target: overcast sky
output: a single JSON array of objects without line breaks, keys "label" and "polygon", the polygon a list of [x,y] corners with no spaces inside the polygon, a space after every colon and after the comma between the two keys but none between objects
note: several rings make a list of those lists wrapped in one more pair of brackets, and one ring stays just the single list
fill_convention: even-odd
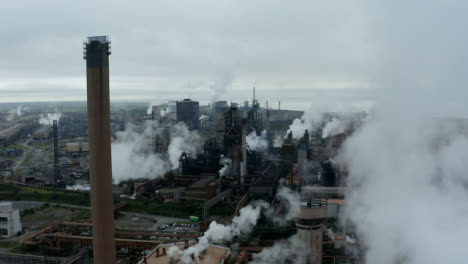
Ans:
[{"label": "overcast sky", "polygon": [[[379,64],[386,48],[382,40],[389,37],[379,33],[381,25],[396,38],[409,32],[406,24],[408,17],[417,22],[451,20],[450,12],[431,17],[426,13],[419,14],[420,6],[402,1],[363,1],[347,1],[339,0],[317,1],[234,0],[186,1],[69,1],[57,0],[25,1],[3,1],[0,11],[0,95],[1,102],[26,101],[86,100],[85,63],[82,57],[82,42],[90,35],[110,35],[112,42],[112,54],[110,58],[111,96],[112,100],[139,100],[159,102],[188,97],[205,102],[215,99],[241,101],[251,98],[251,87],[256,83],[258,97],[262,102],[268,100],[276,106],[278,100],[282,99],[282,105],[289,108],[301,108],[322,97],[339,100],[368,101],[373,98],[376,86],[374,70]],[[434,13],[441,9],[434,6]]]}]

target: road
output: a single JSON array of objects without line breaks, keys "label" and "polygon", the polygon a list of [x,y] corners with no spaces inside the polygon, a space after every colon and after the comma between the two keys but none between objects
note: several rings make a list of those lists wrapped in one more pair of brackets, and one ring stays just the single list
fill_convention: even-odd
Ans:
[{"label": "road", "polygon": [[[133,212],[121,211],[122,214],[129,216],[133,216],[141,218],[150,218],[156,220],[158,225],[167,224],[175,222],[188,222],[188,219],[178,218],[169,217],[149,214],[137,213]],[[1,201],[4,202],[11,202],[13,205],[13,207],[21,211],[27,209],[42,207],[41,206],[47,202],[29,201]],[[59,203],[48,203],[51,205],[58,205],[64,207],[80,209],[87,210],[91,210],[91,206],[82,206],[74,205]]]},{"label": "road", "polygon": [[13,171],[16,171],[22,164],[26,158],[27,157],[30,155],[33,150],[33,148],[32,146],[28,146],[32,138],[33,137],[30,137],[23,143],[19,145],[23,146],[27,148],[23,151],[22,155],[19,160],[16,161],[13,167]]}]

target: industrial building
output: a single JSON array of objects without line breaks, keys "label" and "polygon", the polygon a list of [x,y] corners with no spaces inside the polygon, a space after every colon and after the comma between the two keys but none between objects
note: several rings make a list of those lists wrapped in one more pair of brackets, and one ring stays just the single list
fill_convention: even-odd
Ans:
[{"label": "industrial building", "polygon": [[225,112],[225,111],[229,109],[228,101],[215,101],[217,102],[213,102],[212,107],[213,112],[216,113],[221,114]]},{"label": "industrial building", "polygon": [[[186,249],[193,244],[187,241],[173,244],[164,244],[157,247],[141,260],[138,264],[166,264],[179,263],[180,256],[171,256],[168,254],[170,247],[177,246],[181,250]],[[229,248],[216,245],[209,245],[207,249],[199,256],[199,260],[196,261],[194,256],[192,256],[194,263],[205,264],[224,264],[228,258],[230,256],[231,252]]]},{"label": "industrial building", "polygon": [[12,204],[11,202],[4,202],[0,203],[0,237],[11,237],[16,235],[23,230],[22,229],[22,228],[20,220],[19,210],[15,209],[13,209]]},{"label": "industrial building", "polygon": [[33,139],[38,140],[45,140],[49,139],[52,133],[52,126],[40,126],[33,134]]},{"label": "industrial building", "polygon": [[4,129],[0,130],[0,145],[6,146],[11,143],[18,138],[19,135],[25,127],[25,125],[21,123],[17,123],[6,127]]},{"label": "industrial building", "polygon": [[190,130],[192,130],[199,129],[200,123],[199,116],[200,118],[200,113],[199,102],[197,101],[193,101],[190,99],[185,99],[182,101],[177,101],[176,106],[177,123],[178,122],[184,122]]},{"label": "industrial building", "polygon": [[89,147],[87,142],[69,142],[71,143],[66,143],[66,152],[70,154],[82,152],[87,152],[89,151]]}]

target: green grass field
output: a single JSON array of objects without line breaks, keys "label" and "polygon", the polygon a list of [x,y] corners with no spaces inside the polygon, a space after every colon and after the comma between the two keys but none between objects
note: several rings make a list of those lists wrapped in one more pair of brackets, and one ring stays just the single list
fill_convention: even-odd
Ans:
[{"label": "green grass field", "polygon": [[61,203],[77,205],[86,206],[90,206],[90,197],[89,193],[83,192],[76,192],[61,190],[52,189],[46,188],[44,189],[28,187],[20,186],[7,185],[2,183],[0,186],[0,200],[15,200],[17,201],[21,200],[26,201],[39,201],[53,203]]},{"label": "green grass field", "polygon": [[29,148],[26,146],[19,145],[15,144],[11,144],[5,147],[1,147],[0,149],[16,149],[25,150]]},{"label": "green grass field", "polygon": [[[17,186],[0,183],[0,200],[31,201],[38,201],[50,203],[59,203],[83,206],[90,206],[90,192],[84,192],[69,191],[50,188],[37,188],[21,186]],[[134,212],[182,218],[188,218],[190,216],[202,216],[201,203],[197,202],[167,203],[161,201],[143,200],[132,200],[128,199],[128,205],[123,208],[124,211]],[[231,216],[234,212],[234,207],[228,205],[220,204],[209,210],[210,215]],[[115,198],[113,203],[119,203],[123,199]]]}]

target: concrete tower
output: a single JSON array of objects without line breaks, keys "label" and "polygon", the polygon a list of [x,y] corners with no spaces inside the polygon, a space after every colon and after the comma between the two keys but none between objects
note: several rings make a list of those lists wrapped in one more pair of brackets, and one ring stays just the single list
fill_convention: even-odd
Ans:
[{"label": "concrete tower", "polygon": [[322,224],[324,220],[328,215],[327,202],[320,200],[312,200],[310,201],[301,203],[301,210],[299,214],[296,218],[296,225],[298,238],[301,240],[304,245],[308,245],[310,250],[309,254],[305,263],[312,264],[322,264],[322,233],[323,231]]},{"label": "concrete tower", "polygon": [[109,84],[109,68],[110,42],[106,36],[99,36],[95,37],[89,37],[84,46],[84,58],[86,59],[87,73],[87,94],[88,116],[88,130],[90,162],[91,199],[93,232],[93,245],[94,263],[116,263],[116,256],[114,236],[113,206],[111,150],[110,107]]}]

